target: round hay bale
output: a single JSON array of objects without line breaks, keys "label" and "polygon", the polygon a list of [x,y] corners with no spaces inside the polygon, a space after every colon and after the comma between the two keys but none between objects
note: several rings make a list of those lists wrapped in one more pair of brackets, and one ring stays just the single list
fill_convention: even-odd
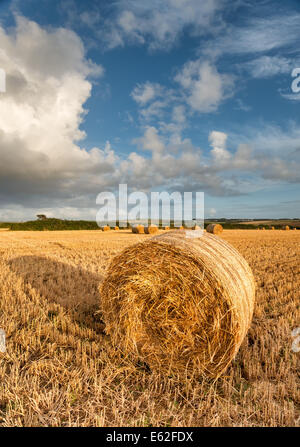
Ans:
[{"label": "round hay bale", "polygon": [[184,230],[184,226],[180,226],[179,229],[180,230]]},{"label": "round hay bale", "polygon": [[148,234],[154,234],[158,232],[158,227],[155,225],[151,225],[149,226],[145,226],[145,233]]},{"label": "round hay bale", "polygon": [[286,231],[289,231],[290,229],[291,228],[287,225],[285,226],[283,226],[282,229]]},{"label": "round hay bale", "polygon": [[200,226],[196,225],[195,224],[192,228],[192,230],[200,230],[201,229]]},{"label": "round hay bale", "polygon": [[271,230],[275,230],[275,227],[273,226],[272,225]]},{"label": "round hay bale", "polygon": [[115,231],[118,231],[119,229],[118,225],[117,227],[116,225],[114,228]]},{"label": "round hay bale", "polygon": [[145,230],[144,232],[144,225],[139,224],[137,225],[133,225],[132,228],[132,233],[139,234],[144,234]]},{"label": "round hay bale", "polygon": [[167,231],[171,230],[170,229],[170,227],[169,226],[165,226],[163,229]]},{"label": "round hay bale", "polygon": [[219,234],[223,232],[223,228],[222,225],[218,224],[209,224],[206,229],[208,233],[217,234]]},{"label": "round hay bale", "polygon": [[101,289],[101,308],[106,326],[106,333],[110,335],[113,344],[135,360],[141,359],[154,370],[169,374],[197,374],[209,377],[217,377],[224,372],[238,351],[250,325],[254,308],[255,288],[253,275],[246,261],[232,246],[222,239],[205,232],[200,238],[189,237],[190,232],[177,230],[162,234],[127,248],[112,260]]},{"label": "round hay bale", "polygon": [[102,227],[102,231],[110,231],[110,227],[106,225],[107,226]]}]

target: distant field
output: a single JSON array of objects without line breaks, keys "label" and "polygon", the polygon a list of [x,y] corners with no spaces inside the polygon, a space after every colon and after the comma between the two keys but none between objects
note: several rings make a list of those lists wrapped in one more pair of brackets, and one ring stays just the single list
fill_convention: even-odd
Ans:
[{"label": "distant field", "polygon": [[0,425],[5,426],[250,426],[297,426],[300,420],[299,354],[291,350],[292,342],[291,331],[300,325],[300,231],[277,231],[225,230],[221,236],[235,246],[247,260],[253,269],[257,285],[257,295],[253,323],[236,358],[224,376],[214,384],[193,379],[179,380],[163,376],[131,363],[112,348],[101,321],[101,298],[98,290],[111,258],[126,246],[151,237],[147,235],[133,235],[128,230],[104,233],[97,231],[0,232],[0,328],[5,329],[7,337],[7,352],[0,355]]},{"label": "distant field", "polygon": [[300,221],[298,220],[292,221],[288,220],[284,220],[278,221],[279,220],[271,221],[267,220],[263,221],[264,220],[260,221],[242,222],[240,222],[240,225],[245,225],[262,226],[262,225],[269,226],[280,226],[289,225],[292,229],[293,227],[300,228]]}]

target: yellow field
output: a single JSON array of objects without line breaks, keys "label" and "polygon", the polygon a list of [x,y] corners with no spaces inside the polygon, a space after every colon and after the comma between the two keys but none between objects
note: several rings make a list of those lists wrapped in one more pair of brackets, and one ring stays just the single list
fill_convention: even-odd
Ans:
[{"label": "yellow field", "polygon": [[300,326],[300,231],[283,231],[227,230],[221,235],[242,253],[252,267],[257,283],[257,299],[252,326],[235,360],[224,376],[214,383],[192,379],[182,380],[160,376],[141,365],[134,365],[111,347],[109,338],[105,334],[100,312],[96,313],[101,307],[98,288],[111,258],[126,246],[152,236],[131,234],[127,231],[21,232],[4,231],[0,233],[0,327],[6,331],[7,352],[0,355],[0,425],[43,426],[167,426],[291,426],[300,425],[299,353],[293,352],[291,331]]}]

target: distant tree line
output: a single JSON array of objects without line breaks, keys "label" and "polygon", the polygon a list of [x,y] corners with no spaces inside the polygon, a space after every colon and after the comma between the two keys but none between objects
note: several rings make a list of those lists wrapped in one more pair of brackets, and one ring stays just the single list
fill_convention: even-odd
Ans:
[{"label": "distant tree line", "polygon": [[[0,228],[8,228],[14,231],[42,231],[75,230],[101,230],[97,224],[96,221],[76,220],[67,220],[52,218],[48,218],[44,215],[37,215],[38,220],[23,222],[0,222]],[[266,229],[273,226],[277,229],[282,228],[282,225],[289,225],[300,228],[300,221],[294,221],[291,225],[287,220],[283,221],[276,220],[270,221],[266,224],[260,224],[256,225],[250,223],[239,223],[242,221],[232,220],[230,222],[228,218],[226,221],[212,219],[208,220],[205,220],[204,227],[206,228],[209,224],[218,222],[221,223],[224,229],[249,229],[256,230],[254,229],[265,227]],[[163,227],[166,225],[160,221],[158,225],[159,227]],[[170,229],[174,229],[174,224],[171,220],[170,225]],[[122,229],[124,228],[117,222],[116,224]],[[129,225],[125,228],[131,227]]]}]

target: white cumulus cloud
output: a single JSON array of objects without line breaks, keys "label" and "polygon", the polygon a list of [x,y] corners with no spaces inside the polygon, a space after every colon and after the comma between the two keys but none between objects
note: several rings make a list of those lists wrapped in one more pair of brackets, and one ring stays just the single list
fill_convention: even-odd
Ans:
[{"label": "white cumulus cloud", "polygon": [[215,111],[223,100],[231,94],[233,85],[233,79],[231,76],[224,74],[220,74],[212,64],[212,62],[200,60],[190,61],[186,63],[176,76],[175,79],[186,92],[186,100],[193,110],[204,113]]},{"label": "white cumulus cloud", "polygon": [[149,81],[143,84],[138,84],[133,90],[131,94],[132,98],[140,105],[144,106],[146,104],[150,101],[161,95],[162,91],[162,87],[159,84],[155,83],[150,83]]},{"label": "white cumulus cloud", "polygon": [[85,134],[80,128],[86,112],[83,105],[91,94],[92,85],[87,76],[100,76],[103,72],[103,68],[87,60],[81,40],[74,32],[62,28],[45,30],[36,23],[21,17],[17,17],[16,27],[8,32],[0,27],[0,66],[5,69],[7,82],[6,93],[2,94],[0,104],[0,194],[2,202],[8,202],[12,196],[21,202],[28,200],[28,197],[43,194],[55,200],[62,196],[67,197],[93,189],[93,185],[101,184],[100,174],[111,173],[115,168],[116,156],[110,148],[101,149],[96,147],[89,151],[79,147],[78,142],[84,138]]},{"label": "white cumulus cloud", "polygon": [[231,155],[226,149],[226,141],[228,137],[229,136],[225,133],[217,131],[212,131],[209,135],[209,141],[211,144],[212,148],[211,153],[216,162],[220,162],[229,160],[231,156]]}]

